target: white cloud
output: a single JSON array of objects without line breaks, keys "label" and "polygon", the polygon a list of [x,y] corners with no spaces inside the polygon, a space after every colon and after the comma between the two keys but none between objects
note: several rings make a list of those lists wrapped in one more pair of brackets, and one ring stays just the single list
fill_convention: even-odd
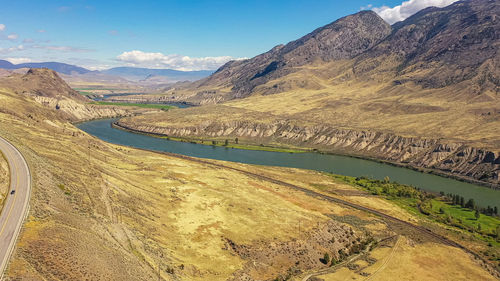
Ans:
[{"label": "white cloud", "polygon": [[17,40],[19,36],[17,35],[19,34],[12,33],[8,35],[7,38],[9,40]]},{"label": "white cloud", "polygon": [[34,40],[30,38],[27,38],[23,40],[22,43],[34,43],[35,41]]},{"label": "white cloud", "polygon": [[46,31],[47,30],[41,29],[36,31],[39,33],[45,33]]},{"label": "white cloud", "polygon": [[17,51],[21,51],[25,49],[23,45],[20,45],[16,46],[8,48],[0,48],[0,53],[9,53]]},{"label": "white cloud", "polygon": [[29,58],[19,57],[15,58],[6,58],[4,59],[14,64],[27,63],[31,62],[33,61]]},{"label": "white cloud", "polygon": [[97,70],[99,71],[109,69],[116,66],[116,65],[103,64],[101,65],[83,65],[81,66],[87,69],[92,70],[92,71]]},{"label": "white cloud", "polygon": [[408,0],[410,1],[405,1],[400,5],[390,8],[392,7],[385,6],[372,8],[372,10],[380,16],[386,21],[391,24],[405,19],[419,11],[425,8],[433,6],[438,7],[442,7],[447,6],[457,1],[458,0]]},{"label": "white cloud", "polygon": [[196,58],[175,54],[149,53],[136,50],[125,52],[117,56],[117,60],[128,63],[130,66],[134,66],[154,68],[167,68],[184,71],[203,70],[212,70],[216,69],[225,63],[236,58],[228,56],[210,57],[200,57]]},{"label": "white cloud", "polygon": [[0,24],[0,31],[4,31],[6,27],[4,24]]}]

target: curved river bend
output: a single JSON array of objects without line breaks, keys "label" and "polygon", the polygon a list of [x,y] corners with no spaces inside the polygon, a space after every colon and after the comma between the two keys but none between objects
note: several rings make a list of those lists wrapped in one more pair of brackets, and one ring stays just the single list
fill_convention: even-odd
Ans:
[{"label": "curved river bend", "polygon": [[173,141],[125,131],[111,127],[112,122],[117,119],[105,119],[82,123],[77,125],[82,130],[107,142],[139,148],[181,154],[195,157],[271,166],[278,166],[300,168],[321,171],[350,176],[364,176],[381,179],[387,176],[392,180],[402,183],[415,186],[427,191],[461,194],[466,200],[473,197],[477,204],[484,207],[488,205],[500,207],[500,191],[435,175],[418,172],[413,170],[372,161],[344,156],[331,155],[315,153],[288,153],[246,150],[211,146]]}]

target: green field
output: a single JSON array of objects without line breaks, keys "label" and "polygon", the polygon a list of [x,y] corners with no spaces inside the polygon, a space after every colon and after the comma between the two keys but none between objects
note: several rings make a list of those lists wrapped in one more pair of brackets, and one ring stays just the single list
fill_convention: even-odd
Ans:
[{"label": "green field", "polygon": [[131,106],[145,108],[151,108],[156,109],[167,110],[172,109],[177,107],[171,105],[155,104],[150,104],[130,103],[118,103],[112,102],[94,101],[96,102],[91,102],[91,104],[101,105],[105,105],[124,106]]},{"label": "green field", "polygon": [[496,245],[500,245],[500,218],[498,215],[494,216],[479,214],[479,218],[475,218],[475,211],[468,208],[464,208],[458,205],[453,205],[447,197],[433,194],[417,189],[413,187],[389,181],[389,179],[381,180],[332,175],[336,179],[341,181],[361,188],[373,194],[382,196],[413,214],[430,219],[434,221],[464,230],[474,234],[482,240]]},{"label": "green field", "polygon": [[[481,214],[477,220],[475,217],[475,212],[469,209],[461,207],[457,205],[450,205],[440,200],[432,199],[432,209],[433,213],[439,215],[443,219],[448,219],[448,215],[453,219],[460,220],[461,224],[471,229],[478,229],[478,225],[481,224],[481,229],[479,232],[486,234],[491,234],[495,233],[496,229],[500,224],[500,218]],[[445,212],[441,214],[441,210]]]}]

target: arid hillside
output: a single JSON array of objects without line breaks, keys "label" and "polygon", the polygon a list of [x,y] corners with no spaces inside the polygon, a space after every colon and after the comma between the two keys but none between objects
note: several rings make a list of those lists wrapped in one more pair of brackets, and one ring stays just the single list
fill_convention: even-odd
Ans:
[{"label": "arid hillside", "polygon": [[[0,88],[34,100],[48,108],[53,109],[58,112],[59,117],[74,121],[79,121],[98,118],[125,116],[145,111],[136,109],[132,110],[114,106],[100,106],[89,104],[91,100],[72,89],[55,71],[44,68],[42,69],[33,68],[25,71],[4,71],[3,75],[0,75]],[[3,110],[8,111],[14,111],[6,105]],[[21,114],[19,111],[14,114]]]},{"label": "arid hillside", "polygon": [[173,112],[121,120],[120,124],[130,129],[179,137],[238,138],[255,143],[301,146],[325,151],[376,158],[420,169],[429,169],[442,174],[498,187],[500,176],[500,135],[497,129],[500,125],[500,56],[499,52],[500,8],[498,1],[480,0],[458,1],[445,8],[428,8],[391,27],[386,24],[374,13],[363,12],[343,18],[304,37],[249,60],[229,63],[210,77],[193,84],[170,89],[162,96],[148,96],[141,99],[165,101],[185,101],[197,104],[220,104],[214,106],[193,108],[178,115]]},{"label": "arid hillside", "polygon": [[[429,222],[388,201],[325,174],[301,170],[254,166],[155,153],[109,144],[88,135],[69,123],[67,116],[56,109],[38,103],[35,97],[4,88],[0,93],[0,135],[13,143],[23,153],[29,164],[34,184],[30,202],[30,211],[7,272],[8,280],[204,280],[272,280],[290,278],[300,280],[308,274],[328,269],[335,263],[357,257],[370,262],[356,275],[378,272],[376,278],[383,280],[396,268],[399,275],[416,277],[434,271],[428,280],[442,280],[444,276],[459,279],[494,280],[494,271],[447,241],[396,220],[415,224],[426,223],[436,232],[458,241],[462,235],[471,239],[464,242],[467,247],[486,250],[486,243],[475,240],[466,232],[450,233],[439,224]],[[403,265],[390,262],[385,248],[396,249],[389,256],[410,255],[451,262],[443,269],[438,262],[407,261]],[[320,199],[321,194],[379,211],[394,218],[380,217],[338,202]],[[390,270],[386,271],[379,269],[383,264]],[[380,248],[374,241],[380,241]]]}]

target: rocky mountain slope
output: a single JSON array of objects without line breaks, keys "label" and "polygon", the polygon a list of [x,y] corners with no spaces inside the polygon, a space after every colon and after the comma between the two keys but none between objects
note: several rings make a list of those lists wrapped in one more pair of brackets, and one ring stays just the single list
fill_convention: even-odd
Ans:
[{"label": "rocky mountain slope", "polygon": [[1,82],[3,85],[15,88],[16,92],[20,94],[24,94],[34,96],[41,96],[53,98],[70,98],[82,102],[89,101],[87,98],[81,95],[66,84],[55,71],[47,69],[41,69],[33,68],[28,70],[25,74],[13,74],[7,77],[4,77]]},{"label": "rocky mountain slope", "polygon": [[[212,75],[191,85],[192,90],[202,89],[196,93],[198,99],[208,98],[212,95],[223,95],[222,100],[245,97],[251,94],[254,88],[267,82],[282,77],[299,70],[301,66],[317,63],[339,60],[351,59],[368,50],[390,34],[392,28],[376,14],[370,11],[365,11],[342,18],[330,24],[320,28],[301,38],[284,45],[279,45],[267,52],[251,59],[229,62],[220,68]],[[216,89],[230,87],[230,91],[216,91]],[[214,88],[214,90],[202,90],[206,88]]]},{"label": "rocky mountain slope", "polygon": [[[498,1],[492,0],[473,0],[469,1],[460,1],[447,7],[441,8],[432,7],[423,10],[405,20],[394,25],[392,33],[384,40],[378,44],[374,48],[358,57],[354,66],[355,75],[362,77],[367,74],[374,74],[379,75],[387,71],[395,72],[399,80],[395,83],[403,83],[411,81],[425,88],[439,88],[454,85],[467,88],[469,94],[478,94],[490,91],[498,93],[500,82],[500,56],[499,52],[500,40],[500,5]],[[384,67],[384,62],[394,60],[399,64],[388,68]]]},{"label": "rocky mountain slope", "polygon": [[[167,93],[172,99],[189,101],[202,104],[220,102],[252,95],[284,92],[291,89],[318,89],[323,87],[312,79],[301,81],[287,81],[286,77],[293,73],[302,71],[306,68],[317,68],[317,72],[313,74],[314,78],[329,79],[328,84],[341,83],[348,81],[371,81],[391,77],[395,88],[410,82],[415,83],[424,88],[436,89],[450,86],[459,92],[470,96],[492,92],[498,94],[500,82],[498,46],[500,37],[499,2],[494,0],[468,0],[457,2],[445,8],[427,8],[408,18],[391,26],[386,23],[374,12],[364,11],[342,18],[284,46],[280,45],[265,53],[248,60],[229,62],[209,77],[185,87],[181,87]],[[263,91],[263,86],[270,81],[274,81],[275,89],[271,91]],[[338,62],[333,67],[329,62]]]},{"label": "rocky mountain slope", "polygon": [[388,35],[392,28],[373,12],[364,11],[338,20],[330,24],[320,28],[297,40],[284,45],[277,46],[268,52],[248,60],[231,62],[223,66],[213,75],[200,84],[204,86],[212,84],[233,84],[231,98],[240,98],[249,95],[255,87],[268,81],[282,77],[295,71],[301,66],[317,62],[327,62],[335,60],[350,59],[368,50]]}]

